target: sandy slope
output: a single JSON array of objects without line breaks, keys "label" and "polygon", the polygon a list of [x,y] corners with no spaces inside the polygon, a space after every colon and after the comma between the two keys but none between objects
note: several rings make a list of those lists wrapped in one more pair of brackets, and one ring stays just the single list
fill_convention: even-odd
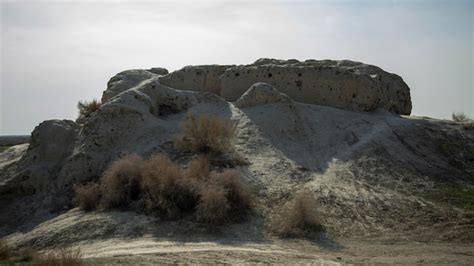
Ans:
[{"label": "sandy slope", "polygon": [[[361,263],[454,263],[467,264],[473,260],[474,218],[472,211],[427,200],[419,194],[433,189],[436,185],[451,182],[468,187],[473,186],[474,125],[420,118],[402,117],[386,113],[360,113],[319,106],[295,103],[291,104],[271,104],[239,109],[232,104],[216,107],[210,104],[193,107],[195,112],[223,113],[237,122],[238,134],[235,148],[252,164],[239,168],[244,178],[257,188],[259,200],[255,215],[247,223],[224,226],[209,227],[194,223],[191,218],[172,222],[129,212],[84,213],[75,209],[63,213],[43,208],[44,200],[39,195],[24,197],[0,206],[2,235],[15,247],[30,247],[47,250],[69,245],[81,247],[87,260],[97,263],[171,263],[175,262],[194,263],[233,263],[250,262],[330,264],[334,262]],[[305,240],[290,239],[280,240],[273,236],[268,227],[270,218],[298,192],[304,190],[311,191],[318,203],[317,209],[327,233],[314,235]],[[177,131],[183,112],[152,122],[166,125],[172,131]],[[160,135],[164,142],[167,135]]]}]

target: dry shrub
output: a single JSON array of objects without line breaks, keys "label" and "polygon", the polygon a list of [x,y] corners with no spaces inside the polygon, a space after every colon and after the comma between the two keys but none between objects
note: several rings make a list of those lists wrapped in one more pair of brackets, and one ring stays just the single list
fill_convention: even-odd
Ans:
[{"label": "dry shrub", "polygon": [[184,174],[188,178],[199,180],[206,180],[209,178],[210,172],[210,163],[208,158],[203,156],[202,156],[190,161]]},{"label": "dry shrub", "polygon": [[218,224],[230,221],[236,221],[244,218],[248,210],[252,208],[254,197],[253,191],[250,186],[241,180],[239,172],[234,170],[226,170],[222,172],[210,172],[209,160],[205,157],[200,157],[190,162],[186,170],[182,170],[179,165],[171,161],[167,156],[159,154],[145,160],[136,155],[129,155],[114,162],[106,169],[99,184],[89,184],[75,187],[76,197],[79,207],[85,210],[90,210],[96,208],[98,202],[106,209],[121,207],[135,207],[129,203],[141,203],[147,213],[155,213],[165,218],[178,218],[196,211],[196,217],[198,221],[211,224]]},{"label": "dry shrub", "polygon": [[164,155],[155,155],[145,162],[142,171],[143,180],[142,184],[142,188],[145,200],[145,208],[149,211],[156,211],[163,216],[170,218],[175,218],[179,217],[184,213],[193,210],[197,203],[197,190],[198,183],[194,180],[185,177],[178,165],[172,162],[169,158]]},{"label": "dry shrub", "polygon": [[235,136],[236,128],[233,122],[228,119],[223,119],[216,116],[205,114],[196,115],[189,113],[182,125],[183,134],[175,140],[175,146],[179,149],[187,151],[193,151],[206,152],[210,151],[225,152],[232,150]]},{"label": "dry shrub", "polygon": [[287,203],[276,217],[274,223],[274,229],[278,234],[283,236],[300,235],[306,233],[303,231],[312,230],[321,230],[321,225],[315,209],[316,202],[309,191],[303,191],[295,196],[291,202]]},{"label": "dry shrub", "polygon": [[82,253],[80,249],[63,248],[57,252],[48,253],[44,254],[35,254],[32,258],[31,264],[37,266],[79,266],[84,264],[82,257]]},{"label": "dry shrub", "polygon": [[79,101],[77,106],[79,110],[79,118],[85,118],[90,117],[91,114],[95,112],[99,109],[101,105],[100,101],[93,99],[93,100],[89,102],[87,101]]},{"label": "dry shrub", "polygon": [[6,242],[7,241],[1,240],[0,241],[0,261],[3,260],[8,260],[12,255],[12,251],[11,249]]},{"label": "dry shrub", "polygon": [[452,120],[456,122],[466,122],[470,121],[470,120],[466,114],[462,112],[458,112],[460,113],[453,113],[452,116]]},{"label": "dry shrub", "polygon": [[230,209],[230,205],[226,196],[226,192],[222,186],[210,185],[204,187],[200,194],[200,200],[198,205],[196,209],[196,216],[197,220],[204,223],[213,224],[220,224],[225,222],[228,218],[228,214]]},{"label": "dry shrub", "polygon": [[238,211],[236,212],[244,211],[248,209],[252,206],[254,199],[253,195],[254,195],[252,188],[246,183],[242,180],[238,171],[234,170],[226,170],[222,172],[211,172],[211,183],[222,187],[225,189],[227,197],[231,206],[231,211]]},{"label": "dry shrub", "polygon": [[196,210],[197,219],[202,222],[214,224],[218,224],[230,221],[235,221],[244,218],[248,210],[252,208],[254,197],[252,188],[241,180],[239,172],[234,170],[226,170],[222,172],[211,172],[209,183],[207,186],[203,186],[200,192],[200,200]]},{"label": "dry shrub", "polygon": [[99,184],[91,183],[88,184],[75,186],[75,199],[79,208],[84,209],[82,210],[89,211],[95,209],[98,207],[100,201],[101,193]]},{"label": "dry shrub", "polygon": [[144,163],[143,159],[139,156],[135,154],[131,155],[128,155],[114,162],[107,168],[102,177],[101,182],[101,187],[102,197],[101,202],[103,207],[107,209],[127,206],[131,201],[140,199],[141,173]]}]

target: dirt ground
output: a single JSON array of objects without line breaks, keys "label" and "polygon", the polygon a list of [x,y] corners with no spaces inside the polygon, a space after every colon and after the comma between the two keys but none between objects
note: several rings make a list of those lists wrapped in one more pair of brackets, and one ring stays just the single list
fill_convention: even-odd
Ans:
[{"label": "dirt ground", "polygon": [[[263,228],[255,225],[258,221],[253,220],[246,223],[221,226],[203,226],[190,221],[165,222],[153,217],[131,212],[97,212],[85,213],[76,208],[31,228],[23,228],[5,238],[8,243],[20,249],[32,247],[43,252],[53,252],[65,247],[75,249],[79,248],[87,265],[107,264],[138,265],[161,264],[305,264],[319,265],[350,264],[379,264],[470,265],[474,262],[474,246],[472,242],[451,240],[445,241],[423,240],[409,235],[405,232],[377,235],[367,235],[363,238],[335,237],[322,232],[309,238],[282,238],[274,236]],[[433,228],[430,234],[434,235],[437,229]]]},{"label": "dirt ground", "polygon": [[429,243],[409,242],[389,242],[343,241],[338,249],[326,249],[305,241],[279,241],[275,243],[261,244],[234,244],[198,243],[158,242],[147,240],[137,241],[109,241],[93,244],[82,248],[87,263],[96,264],[182,264],[228,264],[259,263],[328,265],[351,264],[398,264],[411,265],[415,264],[436,265],[454,264],[459,265],[471,265],[474,261],[474,248],[472,244]]}]

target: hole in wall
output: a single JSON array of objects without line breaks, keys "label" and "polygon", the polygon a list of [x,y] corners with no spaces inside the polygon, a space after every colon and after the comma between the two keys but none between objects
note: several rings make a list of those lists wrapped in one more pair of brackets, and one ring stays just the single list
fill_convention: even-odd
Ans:
[{"label": "hole in wall", "polygon": [[300,80],[296,80],[298,81],[295,81],[296,86],[300,88],[301,89],[303,82]]},{"label": "hole in wall", "polygon": [[180,110],[177,106],[169,104],[167,104],[161,103],[163,104],[159,104],[158,109],[158,115],[160,116],[164,116],[178,113]]}]

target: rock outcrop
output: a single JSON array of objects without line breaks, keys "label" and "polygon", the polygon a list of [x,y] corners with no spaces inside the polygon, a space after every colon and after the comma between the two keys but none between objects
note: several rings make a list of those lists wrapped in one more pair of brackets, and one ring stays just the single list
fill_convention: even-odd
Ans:
[{"label": "rock outcrop", "polygon": [[156,67],[148,70],[143,70],[139,69],[123,71],[117,74],[109,80],[107,84],[107,89],[103,93],[101,100],[102,104],[108,101],[113,97],[124,91],[136,86],[141,82],[157,76],[169,74],[167,69],[163,68]]},{"label": "rock outcrop", "polygon": [[62,169],[73,152],[77,136],[80,130],[80,126],[74,122],[69,120],[48,120],[41,123],[33,130],[29,145],[25,145],[24,148],[29,147],[26,151],[22,151],[23,155],[19,158],[14,158],[18,163],[12,164],[6,161],[0,172],[0,195],[5,196],[9,194],[41,192],[48,190],[53,191],[56,183],[59,171]]},{"label": "rock outcrop", "polygon": [[29,184],[33,186],[36,192],[47,188],[57,176],[58,171],[62,168],[66,160],[72,153],[75,147],[76,138],[80,128],[77,124],[69,120],[48,120],[43,122],[33,130],[29,147],[26,156],[21,159],[20,164],[25,166],[25,172],[29,177]]}]

